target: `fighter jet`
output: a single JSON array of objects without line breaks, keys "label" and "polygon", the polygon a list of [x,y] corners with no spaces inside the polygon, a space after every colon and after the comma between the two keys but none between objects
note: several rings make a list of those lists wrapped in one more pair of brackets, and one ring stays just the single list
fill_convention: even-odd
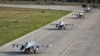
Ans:
[{"label": "fighter jet", "polygon": [[55,27],[59,30],[66,29],[66,26],[70,25],[74,25],[72,24],[66,24],[62,21],[61,21],[57,24],[52,24],[50,25],[55,25]]},{"label": "fighter jet", "polygon": [[86,7],[85,9],[84,7],[84,12],[87,13],[91,12],[91,8],[90,7]]},{"label": "fighter jet", "polygon": [[76,14],[72,14],[77,16],[75,17],[79,19],[80,19],[85,17],[85,13],[84,12],[80,12]]},{"label": "fighter jet", "polygon": [[47,48],[52,46],[52,44],[38,44],[32,41],[29,41],[24,44],[12,44],[12,47],[20,47],[20,50],[27,54],[31,53],[34,52],[32,53],[37,53],[37,50]]}]

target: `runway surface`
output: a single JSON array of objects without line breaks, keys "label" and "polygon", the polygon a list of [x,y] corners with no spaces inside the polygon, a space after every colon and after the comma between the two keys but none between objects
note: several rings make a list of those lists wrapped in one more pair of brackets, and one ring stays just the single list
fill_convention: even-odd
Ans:
[{"label": "runway surface", "polygon": [[[58,7],[60,6],[54,6],[53,8],[57,9],[59,8],[63,10],[70,10],[74,11],[74,12],[70,14],[65,16],[58,20],[51,23],[58,23],[61,19],[65,20],[63,21],[69,24],[76,24],[73,26],[69,26],[68,25],[67,30],[55,30],[55,27],[51,26],[52,25],[47,25],[43,27],[38,30],[32,32],[24,36],[22,36],[22,37],[7,44],[1,47],[0,48],[0,56],[100,56],[100,29],[100,10],[98,9],[94,9],[92,13],[85,15],[87,16],[83,19],[77,19],[73,18],[74,16],[72,15],[73,13],[81,11],[81,7],[79,6],[67,6],[69,7],[65,6],[60,7],[62,6]],[[33,38],[36,43],[45,44],[52,44],[53,46],[49,48],[37,51],[39,53],[35,54],[25,54],[22,52],[17,48],[13,48],[12,49],[11,44],[16,43],[20,43],[20,44],[25,42],[31,39],[32,36]],[[44,6],[44,8],[49,7],[51,10],[52,8],[52,7],[46,6]],[[36,6],[36,5],[32,7],[30,8],[32,8]],[[0,5],[1,7],[2,5],[2,4]],[[37,8],[39,6],[38,4]],[[17,7],[19,6],[18,4]],[[7,6],[6,4],[5,6]],[[13,6],[12,4],[11,6]],[[32,6],[31,4],[30,6]]]}]

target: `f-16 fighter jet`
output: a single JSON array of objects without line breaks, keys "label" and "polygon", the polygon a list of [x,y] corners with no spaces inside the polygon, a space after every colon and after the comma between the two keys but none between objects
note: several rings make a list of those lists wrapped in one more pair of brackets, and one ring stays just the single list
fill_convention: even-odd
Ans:
[{"label": "f-16 fighter jet", "polygon": [[66,24],[62,21],[61,21],[57,24],[51,24],[56,26],[55,27],[59,30],[66,29],[66,26],[70,25],[74,25],[72,24]]},{"label": "f-16 fighter jet", "polygon": [[53,45],[51,44],[38,44],[32,41],[29,41],[24,44],[12,44],[13,47],[20,47],[20,50],[27,54],[32,53],[30,52],[37,53],[37,50],[50,47]]}]

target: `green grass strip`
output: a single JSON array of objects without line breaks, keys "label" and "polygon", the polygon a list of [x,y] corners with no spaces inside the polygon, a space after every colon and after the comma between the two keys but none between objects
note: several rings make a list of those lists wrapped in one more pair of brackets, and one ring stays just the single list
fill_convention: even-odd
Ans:
[{"label": "green grass strip", "polygon": [[67,11],[57,10],[53,10],[47,9],[49,10],[45,9],[32,9],[18,8],[10,8],[0,7],[0,46],[5,44],[6,43],[18,38],[32,31],[44,26],[45,25],[53,21],[58,19],[63,16],[64,16],[72,11]]}]

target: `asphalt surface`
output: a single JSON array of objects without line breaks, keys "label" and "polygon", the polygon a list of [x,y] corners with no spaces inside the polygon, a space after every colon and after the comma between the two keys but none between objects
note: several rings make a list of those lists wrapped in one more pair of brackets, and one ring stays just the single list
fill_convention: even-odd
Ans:
[{"label": "asphalt surface", "polygon": [[[72,15],[73,13],[81,11],[81,7],[79,6],[67,6],[69,7],[65,6],[47,6],[43,5],[44,8],[54,9],[54,8],[58,10],[60,9],[61,10],[70,10],[74,11],[74,12],[70,14],[65,16],[58,20],[51,23],[51,24],[53,23],[57,23],[61,20],[63,19],[64,21],[65,22],[69,24],[74,24],[74,26],[69,26],[68,25],[67,30],[57,30],[52,26],[50,24],[43,27],[37,30],[25,35],[20,38],[9,43],[5,45],[0,47],[0,56],[100,56],[100,28],[100,10],[98,9],[94,9],[92,12],[92,13],[85,15],[87,16],[83,19],[75,19],[73,15]],[[39,53],[35,54],[25,54],[22,52],[17,48],[13,48],[12,49],[11,44],[16,43],[20,43],[20,44],[25,42],[31,39],[33,36],[33,40],[37,43],[44,44],[52,44],[53,46],[49,48],[37,51]],[[35,8],[35,6],[39,8],[42,6],[37,5],[33,6],[35,5],[20,5],[20,6],[20,7]],[[13,6],[18,7],[19,5],[9,5],[0,4],[0,6],[4,6],[11,7]]]}]

